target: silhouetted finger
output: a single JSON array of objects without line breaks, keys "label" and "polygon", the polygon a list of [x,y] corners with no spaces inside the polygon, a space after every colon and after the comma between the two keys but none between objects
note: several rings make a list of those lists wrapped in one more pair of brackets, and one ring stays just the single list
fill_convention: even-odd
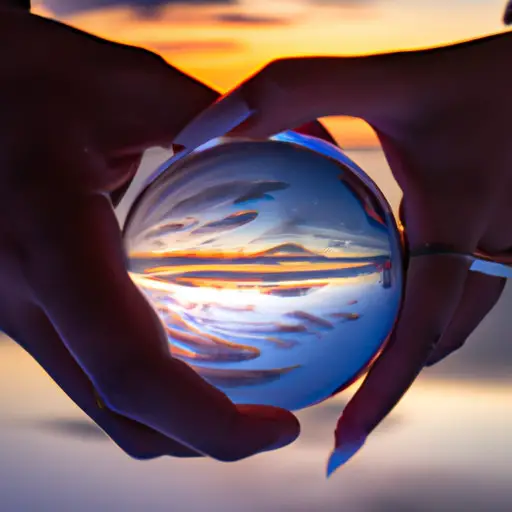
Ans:
[{"label": "silhouetted finger", "polygon": [[[407,72],[409,59],[406,54],[389,54],[367,57],[312,57],[283,59],[274,61],[201,113],[201,123],[205,129],[216,119],[222,119],[225,125],[235,125],[242,112],[250,113],[250,117],[232,131],[236,134],[251,137],[263,137],[303,125],[315,119],[335,115],[347,115],[374,121],[396,114],[410,104],[416,91]],[[202,127],[198,126],[196,131],[200,132]]]},{"label": "silhouetted finger", "polygon": [[412,258],[408,270],[404,304],[396,327],[389,344],[371,369],[365,380],[345,409],[336,429],[336,450],[331,457],[329,465],[329,472],[348,460],[364,443],[367,437],[395,406],[414,381],[451,320],[462,295],[468,272],[468,263],[461,258],[446,256],[428,256]]},{"label": "silhouetted finger", "polygon": [[187,365],[171,357],[165,332],[154,311],[127,274],[119,228],[108,198],[102,195],[87,195],[79,192],[64,194],[47,191],[42,195],[30,189],[25,192],[27,209],[23,212],[20,231],[25,274],[34,292],[34,297],[48,316],[67,347],[93,383],[109,408],[116,412],[149,426],[199,452],[223,460],[236,460],[264,450],[280,447],[292,442],[299,433],[298,422],[290,412],[270,407],[236,407],[225,395],[202,379]]},{"label": "silhouetted finger", "polygon": [[158,55],[143,49],[119,46],[116,50],[115,64],[105,74],[101,90],[103,95],[97,107],[108,124],[108,128],[97,133],[98,147],[116,151],[121,156],[127,153],[140,152],[152,146],[170,146],[175,135],[195,116],[214,102],[218,98],[219,93],[187,74],[167,63]]},{"label": "silhouetted finger", "polygon": [[130,185],[140,166],[143,155],[140,153],[136,153],[132,156],[127,156],[119,158],[114,158],[107,164],[119,178],[117,183],[111,183],[110,197],[113,205],[115,207],[119,204]]},{"label": "silhouetted finger", "polygon": [[73,401],[86,414],[125,452],[130,456],[137,459],[150,459],[166,455],[178,457],[200,457],[200,454],[164,435],[144,425],[119,415],[99,406],[94,391],[92,383],[76,362],[60,339],[53,326],[44,313],[36,306],[24,309],[24,323],[20,325],[16,332],[9,333],[42,367],[55,382]]},{"label": "silhouetted finger", "polygon": [[466,340],[497,303],[502,294],[506,283],[506,279],[487,275],[480,273],[470,272],[466,281],[463,294],[452,319],[435,350],[428,359],[427,366],[432,366],[463,346]]}]

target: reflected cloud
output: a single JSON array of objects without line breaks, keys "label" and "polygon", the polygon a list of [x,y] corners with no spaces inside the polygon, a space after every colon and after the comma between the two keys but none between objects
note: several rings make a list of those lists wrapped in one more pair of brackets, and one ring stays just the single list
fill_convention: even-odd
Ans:
[{"label": "reflected cloud", "polygon": [[258,215],[258,211],[240,211],[223,218],[223,219],[211,221],[204,224],[193,232],[195,234],[199,234],[212,233],[217,234],[227,230],[235,229],[255,220]]},{"label": "reflected cloud", "polygon": [[214,386],[227,389],[240,387],[257,386],[261,386],[281,379],[288,374],[298,368],[298,366],[292,367],[264,370],[244,370],[212,368],[202,367],[191,365],[194,370],[202,376],[206,380]]}]

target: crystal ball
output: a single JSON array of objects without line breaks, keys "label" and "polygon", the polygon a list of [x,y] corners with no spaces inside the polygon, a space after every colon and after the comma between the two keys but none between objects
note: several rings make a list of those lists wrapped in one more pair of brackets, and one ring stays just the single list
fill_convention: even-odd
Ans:
[{"label": "crystal ball", "polygon": [[274,405],[294,411],[316,404],[344,389],[365,371],[383,347],[397,318],[402,296],[403,269],[402,242],[392,211],[383,195],[369,177],[336,146],[313,137],[286,132],[264,140],[218,138],[156,171],[132,206],[123,228],[129,273],[156,310],[166,329],[171,353],[191,366],[197,373],[237,403]]}]

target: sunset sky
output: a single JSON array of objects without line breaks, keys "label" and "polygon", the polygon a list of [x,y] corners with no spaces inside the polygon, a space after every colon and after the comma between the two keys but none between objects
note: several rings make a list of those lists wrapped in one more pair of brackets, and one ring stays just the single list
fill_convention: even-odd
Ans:
[{"label": "sunset sky", "polygon": [[[278,57],[296,55],[352,55],[444,44],[498,32],[504,30],[502,19],[505,4],[503,0],[237,0],[36,0],[34,10],[107,38],[148,48],[162,54],[169,62],[221,91],[228,90],[266,63]],[[338,118],[329,120],[328,124],[344,147],[377,145],[376,138],[363,122]]]}]

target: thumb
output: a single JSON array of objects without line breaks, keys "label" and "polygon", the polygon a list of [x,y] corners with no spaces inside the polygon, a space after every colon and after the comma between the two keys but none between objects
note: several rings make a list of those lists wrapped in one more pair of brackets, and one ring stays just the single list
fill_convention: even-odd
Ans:
[{"label": "thumb", "polygon": [[302,125],[314,119],[328,116],[341,115],[362,118],[375,125],[409,110],[417,91],[408,72],[412,65],[410,52],[364,57],[320,57],[290,58],[273,61],[238,87],[223,100],[218,101],[213,108],[219,109],[219,116],[236,101],[244,103],[253,114],[231,133],[242,136],[263,137]]},{"label": "thumb", "polygon": [[142,151],[152,146],[170,146],[175,136],[190,120],[216,100],[219,94],[208,86],[172,66],[156,54],[140,48],[126,47],[119,45],[118,51],[111,54],[113,61],[109,71],[103,75],[100,93],[103,118],[108,126],[104,126],[105,146],[114,150],[116,154],[131,155]]},{"label": "thumb", "polygon": [[238,460],[249,457],[255,454],[280,449],[292,443],[298,438],[301,429],[299,421],[294,414],[286,410],[270,406],[238,405],[239,419],[238,428],[230,434],[230,440],[227,449],[228,457],[234,460]]}]

